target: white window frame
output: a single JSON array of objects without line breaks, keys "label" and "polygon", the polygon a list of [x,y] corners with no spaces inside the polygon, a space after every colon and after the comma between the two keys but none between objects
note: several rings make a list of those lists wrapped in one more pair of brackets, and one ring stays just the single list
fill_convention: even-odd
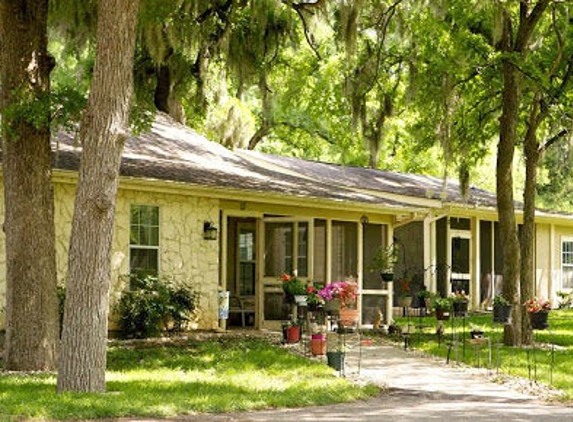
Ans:
[{"label": "white window frame", "polygon": [[564,249],[564,243],[571,243],[571,249],[567,253],[573,254],[573,237],[564,237],[561,239],[560,262],[560,267],[561,271],[560,284],[561,290],[568,291],[573,290],[573,286],[567,287],[564,286],[564,268],[571,269],[573,272],[573,263],[570,264],[564,263],[563,256],[565,252]]},{"label": "white window frame", "polygon": [[[132,250],[136,249],[140,249],[157,250],[157,272],[159,276],[161,269],[160,249],[161,243],[161,209],[158,205],[142,204],[130,204],[129,225],[129,238],[128,242],[129,254],[129,260],[128,262],[130,275],[133,271],[131,267],[131,260]],[[158,217],[158,238],[157,245],[149,245],[131,244],[131,229],[132,228],[131,213],[133,207],[149,207],[157,209]]]}]

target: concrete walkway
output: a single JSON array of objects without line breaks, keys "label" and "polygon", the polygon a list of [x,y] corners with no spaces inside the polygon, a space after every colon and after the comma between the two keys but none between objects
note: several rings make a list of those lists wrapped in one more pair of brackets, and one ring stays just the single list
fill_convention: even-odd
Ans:
[{"label": "concrete walkway", "polygon": [[[573,407],[546,404],[537,397],[521,393],[506,386],[487,381],[487,372],[463,368],[431,358],[387,344],[363,346],[360,375],[356,371],[356,355],[349,357],[349,362],[355,364],[346,370],[347,376],[359,382],[373,382],[385,389],[379,396],[365,401],[318,407],[270,410],[254,412],[217,415],[205,415],[191,416],[183,419],[193,421],[378,421],[391,419],[395,421],[537,421],[573,421]],[[352,353],[358,353],[356,348]]]}]

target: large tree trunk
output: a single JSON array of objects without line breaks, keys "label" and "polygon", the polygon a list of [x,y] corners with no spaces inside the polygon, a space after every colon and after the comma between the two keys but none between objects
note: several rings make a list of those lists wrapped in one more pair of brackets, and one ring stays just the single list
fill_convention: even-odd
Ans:
[{"label": "large tree trunk", "polygon": [[[500,233],[503,257],[503,294],[513,305],[512,317],[513,325],[505,325],[504,336],[504,342],[508,345],[517,345],[520,338],[519,332],[521,317],[519,302],[520,298],[518,289],[520,262],[520,252],[514,207],[513,188],[513,163],[520,95],[517,77],[517,70],[512,62],[507,57],[502,63],[503,82],[502,103],[502,114],[500,118],[500,136],[498,146],[496,172],[497,203]],[[512,49],[511,17],[505,15],[502,48],[506,52]]]},{"label": "large tree trunk", "polygon": [[504,246],[503,251],[504,265],[503,278],[503,294],[513,303],[512,316],[512,325],[505,325],[504,336],[504,342],[508,345],[520,345],[522,338],[521,331],[523,314],[521,305],[520,282],[521,256],[513,203],[513,189],[512,166],[516,137],[516,132],[521,96],[520,91],[519,70],[513,61],[516,54],[525,56],[534,30],[546,10],[550,0],[538,0],[530,10],[532,3],[523,1],[519,5],[519,24],[514,37],[510,12],[504,7],[502,14],[503,23],[502,36],[497,48],[504,56],[502,63],[503,86],[502,95],[502,114],[500,118],[500,138],[498,146],[497,167],[497,201],[501,242]]},{"label": "large tree trunk", "polygon": [[[539,109],[537,99],[532,106],[528,129],[525,137],[524,146],[524,151],[526,167],[526,173],[524,195],[524,221],[521,232],[521,303],[534,296],[533,287],[535,280],[534,262],[535,238],[535,202],[537,167],[540,155],[539,150],[539,143],[536,135],[539,122]],[[532,340],[532,329],[524,307],[519,307],[522,316],[521,335],[521,342],[524,344],[531,344]]]},{"label": "large tree trunk", "polygon": [[58,391],[91,392],[105,392],[106,348],[109,306],[110,261],[114,222],[115,204],[119,175],[119,170],[131,103],[133,84],[133,63],[137,14],[139,1],[134,0],[100,0],[98,7],[97,47],[93,81],[87,109],[81,126],[82,155],[72,228],[69,256],[68,287],[65,310],[58,378]]},{"label": "large tree trunk", "polygon": [[[57,347],[59,335],[54,219],[54,204],[51,166],[49,101],[50,85],[49,77],[54,62],[47,52],[47,22],[48,0],[11,1],[1,0],[0,5],[0,34],[1,108],[3,120],[2,142],[3,154],[3,175],[5,202],[6,265],[7,269],[6,338],[3,369],[17,371],[54,370],[57,359]],[[34,107],[33,113],[31,107],[33,103],[41,103],[47,107]]]}]

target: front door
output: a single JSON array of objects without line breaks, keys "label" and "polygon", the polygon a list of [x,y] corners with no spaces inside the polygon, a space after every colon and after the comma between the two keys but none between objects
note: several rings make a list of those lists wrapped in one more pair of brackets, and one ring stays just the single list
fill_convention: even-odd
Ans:
[{"label": "front door", "polygon": [[264,219],[263,248],[264,252],[262,274],[262,285],[260,291],[260,328],[275,330],[280,329],[281,322],[289,317],[290,308],[285,306],[282,285],[280,278],[282,274],[296,275],[298,278],[306,281],[312,273],[312,254],[308,253],[312,250],[312,239],[309,235],[313,223],[311,219],[299,219],[275,217]]},{"label": "front door", "polygon": [[454,292],[463,290],[466,294],[470,294],[470,286],[471,272],[470,268],[471,246],[471,235],[466,232],[455,232],[451,234],[451,291]]},{"label": "front door", "polygon": [[258,267],[257,238],[257,220],[253,218],[228,217],[227,223],[228,235],[228,242],[226,266],[226,284],[230,294],[230,313],[227,326],[256,326],[256,300]]}]

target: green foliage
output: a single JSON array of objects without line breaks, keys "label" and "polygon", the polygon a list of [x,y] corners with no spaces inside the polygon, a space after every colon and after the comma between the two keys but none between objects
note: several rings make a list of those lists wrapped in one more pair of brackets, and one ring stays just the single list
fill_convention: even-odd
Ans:
[{"label": "green foliage", "polygon": [[510,305],[510,303],[504,296],[500,295],[495,295],[493,301],[493,305],[496,306],[506,306]]},{"label": "green foliage", "polygon": [[285,407],[316,406],[365,399],[379,393],[379,388],[372,385],[358,385],[333,375],[331,369],[321,362],[312,361],[272,345],[266,341],[253,339],[230,338],[200,342],[191,341],[155,344],[147,342],[133,345],[117,344],[108,349],[107,394],[56,394],[56,377],[52,374],[3,374],[0,378],[0,414],[3,420],[28,420],[32,419],[51,420],[79,420],[133,418],[158,419],[184,417],[191,414],[233,412]]},{"label": "green foliage", "polygon": [[558,307],[563,309],[564,308],[569,308],[573,307],[573,292],[566,292],[560,291],[556,293],[558,295],[560,299],[558,303]]},{"label": "green foliage", "polygon": [[18,136],[18,132],[13,132],[14,128],[21,122],[32,125],[37,130],[46,130],[49,128],[50,116],[50,105],[51,103],[49,94],[39,94],[28,88],[23,87],[12,92],[10,104],[3,108],[2,113],[2,122],[4,129],[10,131],[13,137]]},{"label": "green foliage", "polygon": [[117,305],[116,311],[120,317],[120,324],[122,335],[128,338],[143,338],[152,337],[166,331],[173,331],[178,332],[183,330],[187,321],[191,320],[193,312],[197,307],[200,295],[184,282],[177,282],[174,278],[162,276],[141,276],[131,275],[130,280],[130,289],[123,293]]},{"label": "green foliage", "polygon": [[382,246],[378,247],[372,259],[372,262],[370,268],[381,272],[393,272],[394,266],[398,260],[398,248],[393,244],[386,247]]},{"label": "green foliage", "polygon": [[437,309],[438,308],[447,311],[452,309],[452,299],[449,297],[444,298],[442,297],[435,297],[432,302],[433,309]]}]

